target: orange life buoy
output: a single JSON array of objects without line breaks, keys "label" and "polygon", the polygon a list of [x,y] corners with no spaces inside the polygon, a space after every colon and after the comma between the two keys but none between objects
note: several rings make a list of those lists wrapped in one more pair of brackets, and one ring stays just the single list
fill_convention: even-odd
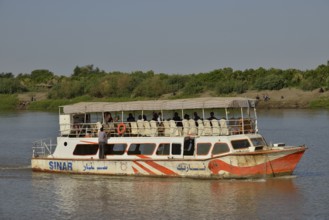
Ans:
[{"label": "orange life buoy", "polygon": [[120,135],[125,133],[126,129],[126,125],[124,123],[120,123],[117,128],[117,133]]}]

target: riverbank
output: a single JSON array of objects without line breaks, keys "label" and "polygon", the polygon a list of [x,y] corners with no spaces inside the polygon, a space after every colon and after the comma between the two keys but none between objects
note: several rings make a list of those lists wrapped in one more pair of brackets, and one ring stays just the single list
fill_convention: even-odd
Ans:
[{"label": "riverbank", "polygon": [[283,108],[287,109],[296,108],[329,108],[329,91],[325,91],[318,89],[311,91],[305,91],[293,88],[284,88],[286,89],[276,90],[254,91],[248,91],[240,96],[251,98],[258,98],[259,102],[258,103],[258,108],[274,108],[272,109]]},{"label": "riverbank", "polygon": [[[258,105],[258,109],[275,109],[310,108],[329,109],[329,91],[321,91],[318,89],[311,91],[304,91],[293,88],[286,88],[279,90],[251,91],[241,94],[233,94],[229,96],[238,96],[251,98],[259,100]],[[25,93],[13,95],[2,95],[0,101],[0,110],[29,110],[29,109],[45,111],[54,110],[58,110],[58,106],[83,101],[94,101],[90,98],[86,97],[80,97],[73,100],[51,100],[47,99],[47,93],[43,92]],[[211,96],[210,94],[206,93],[202,96]],[[101,100],[93,100],[97,102]],[[167,96],[162,99],[168,98]]]}]

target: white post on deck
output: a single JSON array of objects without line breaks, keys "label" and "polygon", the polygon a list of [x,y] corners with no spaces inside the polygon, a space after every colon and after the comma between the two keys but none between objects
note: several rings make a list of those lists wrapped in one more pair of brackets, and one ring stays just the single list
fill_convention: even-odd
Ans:
[{"label": "white post on deck", "polygon": [[241,117],[242,123],[241,121],[242,125],[241,123],[243,135],[245,133],[244,128],[244,120],[243,109],[241,106]]},{"label": "white post on deck", "polygon": [[255,132],[258,133],[258,125],[257,120],[258,122],[257,118],[257,114],[256,109],[254,106],[254,110],[255,122]]}]

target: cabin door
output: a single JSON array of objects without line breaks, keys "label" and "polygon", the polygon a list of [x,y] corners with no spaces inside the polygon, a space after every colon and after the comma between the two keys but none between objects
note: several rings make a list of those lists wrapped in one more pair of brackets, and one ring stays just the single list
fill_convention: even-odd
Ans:
[{"label": "cabin door", "polygon": [[195,140],[194,138],[186,137],[184,141],[184,149],[183,153],[184,157],[189,157],[194,156],[195,146]]}]

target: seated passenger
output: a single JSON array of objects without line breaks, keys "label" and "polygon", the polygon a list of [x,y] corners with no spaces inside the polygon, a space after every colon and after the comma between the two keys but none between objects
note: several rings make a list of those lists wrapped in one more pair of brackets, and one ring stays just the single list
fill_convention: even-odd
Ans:
[{"label": "seated passenger", "polygon": [[210,120],[216,119],[216,120],[218,119],[214,116],[214,112],[210,112],[210,117],[207,119]]},{"label": "seated passenger", "polygon": [[120,116],[118,115],[116,115],[114,119],[114,122],[119,122],[120,120]]},{"label": "seated passenger", "polygon": [[110,112],[105,112],[104,115],[104,122],[107,123],[113,122],[113,119]]},{"label": "seated passenger", "polygon": [[196,121],[200,119],[202,119],[198,116],[197,112],[194,112],[194,120]]},{"label": "seated passenger", "polygon": [[134,122],[135,120],[135,119],[132,114],[133,113],[129,113],[129,115],[127,119],[127,122]]},{"label": "seated passenger", "polygon": [[157,121],[158,119],[158,114],[155,112],[153,112],[153,115],[152,120]]},{"label": "seated passenger", "polygon": [[182,121],[180,117],[176,111],[174,114],[174,115],[173,119],[171,119],[175,121],[177,126],[182,127],[183,125],[182,126]]}]

